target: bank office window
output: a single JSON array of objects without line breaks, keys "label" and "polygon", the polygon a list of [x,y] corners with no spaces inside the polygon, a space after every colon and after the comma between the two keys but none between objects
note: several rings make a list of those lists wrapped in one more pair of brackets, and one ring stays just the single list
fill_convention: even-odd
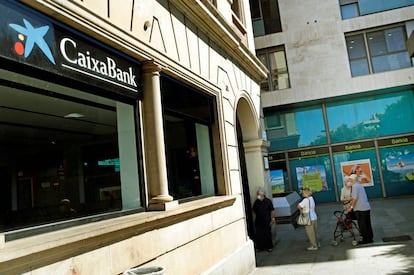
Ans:
[{"label": "bank office window", "polygon": [[164,117],[165,139],[169,188],[170,193],[176,200],[185,199],[193,197],[214,195],[216,192],[216,184],[215,169],[213,165],[213,151],[211,127],[214,121],[213,108],[214,98],[175,81],[167,77],[162,77],[162,97]]},{"label": "bank office window", "polygon": [[[53,90],[29,86],[34,80],[30,79],[23,84],[0,85],[0,171],[2,186],[0,194],[0,232],[8,231],[53,222],[85,217],[114,211],[135,209],[141,207],[139,183],[135,121],[135,109],[134,105],[86,93],[60,86]],[[43,87],[55,87],[46,82]]]},{"label": "bank office window", "polygon": [[411,67],[412,66],[410,58],[408,53],[406,41],[407,41],[406,32],[404,26],[396,26],[392,27],[371,31],[367,31],[357,34],[350,34],[346,36],[346,42],[350,64],[351,72],[352,77],[375,73]]},{"label": "bank office window", "polygon": [[269,151],[273,152],[308,146],[313,146],[325,144],[327,143],[326,135],[323,117],[322,109],[319,105],[314,107],[294,109],[287,111],[279,111],[272,108],[264,109],[264,115],[267,137],[270,142],[270,146]]},{"label": "bank office window", "polygon": [[263,91],[280,90],[290,88],[290,84],[289,75],[286,57],[284,45],[279,47],[271,48],[263,50],[258,51],[257,55],[260,60],[267,68],[269,70],[268,79],[264,81],[260,84]]},{"label": "bank office window", "polygon": [[282,27],[281,25],[279,8],[277,0],[251,0],[250,5],[253,28],[254,34],[255,37],[273,33],[282,32]]},{"label": "bank office window", "polygon": [[414,131],[414,112],[412,108],[414,101],[412,89],[408,88],[392,94],[382,95],[378,95],[370,97],[347,100],[336,103],[328,103],[326,108],[331,141],[333,143],[346,141],[407,133]]}]

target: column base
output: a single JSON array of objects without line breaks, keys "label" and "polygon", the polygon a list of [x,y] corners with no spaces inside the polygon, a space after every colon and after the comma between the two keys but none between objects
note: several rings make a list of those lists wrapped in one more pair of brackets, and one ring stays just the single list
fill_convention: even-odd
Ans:
[{"label": "column base", "polygon": [[177,201],[161,202],[150,202],[148,208],[149,211],[165,211],[173,209],[177,207],[178,205],[178,201],[176,200]]},{"label": "column base", "polygon": [[167,194],[168,195],[158,195],[154,197],[152,197],[149,201],[150,204],[163,203],[165,203],[173,201],[173,197]]}]

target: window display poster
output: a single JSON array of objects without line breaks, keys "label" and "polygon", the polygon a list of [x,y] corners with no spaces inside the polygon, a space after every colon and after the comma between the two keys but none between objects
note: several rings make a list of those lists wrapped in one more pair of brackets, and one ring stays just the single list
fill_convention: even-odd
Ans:
[{"label": "window display poster", "polygon": [[306,187],[310,188],[311,190],[315,192],[320,191],[327,191],[327,187],[326,174],[325,167],[322,165],[314,165],[312,166],[296,167],[296,171],[298,184],[299,189],[302,189]]},{"label": "window display poster", "polygon": [[284,181],[283,170],[281,169],[279,170],[271,170],[270,173],[270,184],[271,186],[272,194],[276,194],[285,192],[284,185]]},{"label": "window display poster", "polygon": [[360,183],[365,186],[374,186],[370,160],[371,159],[362,159],[360,160],[355,160],[351,161],[341,162],[341,167],[342,175],[343,177],[348,176],[352,174],[356,174]]},{"label": "window display poster", "polygon": [[407,180],[414,181],[414,154],[410,153],[406,154],[399,152],[399,153],[395,155],[391,155],[386,158],[386,164],[387,170],[394,173],[398,173],[404,176]]}]

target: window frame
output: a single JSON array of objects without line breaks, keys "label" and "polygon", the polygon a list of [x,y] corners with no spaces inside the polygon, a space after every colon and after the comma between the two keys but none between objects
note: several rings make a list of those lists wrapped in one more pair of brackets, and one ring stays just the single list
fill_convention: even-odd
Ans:
[{"label": "window frame", "polygon": [[[356,32],[350,33],[345,34],[345,40],[348,58],[350,71],[352,77],[364,76],[365,75],[370,75],[383,72],[388,72],[396,70],[404,69],[410,67],[405,67],[375,72],[372,62],[372,57],[385,56],[392,55],[392,54],[408,52],[407,43],[407,39],[408,39],[406,31],[406,24],[395,24],[371,29],[364,30]],[[373,56],[371,53],[371,48],[369,44],[368,37],[370,33],[381,32],[385,34],[385,31],[396,28],[402,28],[402,31],[404,39],[405,46],[405,50],[395,51],[389,52],[387,49],[387,53],[375,55]],[[362,35],[364,43],[364,48],[366,56],[365,58],[359,58],[351,59],[350,57],[349,50],[347,41],[350,37],[354,37]],[[351,65],[351,61],[359,60],[363,60],[367,60],[368,66],[368,74],[359,75],[353,76]],[[412,61],[410,58],[411,67],[413,67]]]},{"label": "window frame", "polygon": [[[260,83],[261,89],[263,91],[278,91],[287,89],[291,88],[291,84],[289,70],[288,61],[286,53],[286,49],[284,45],[279,45],[279,46],[258,50],[256,55],[259,57],[259,55],[264,55],[267,64],[262,64],[266,66],[269,72],[268,74],[268,78]],[[276,72],[278,73],[276,74],[274,73],[272,68],[271,63],[270,55],[276,52],[283,52],[285,58],[286,64],[286,70]],[[288,84],[286,88],[276,88],[274,84],[274,80],[275,76],[280,75],[282,74],[287,74],[288,78]],[[267,84],[268,90],[264,89],[262,89],[262,84],[267,82]]]},{"label": "window frame", "polygon": [[[339,4],[341,16],[342,20],[352,19],[353,18],[361,16],[359,4],[358,0],[339,0]],[[349,6],[351,5],[356,5],[357,9],[357,15],[355,16],[344,18],[343,16],[342,7]]]},{"label": "window frame", "polygon": [[[83,85],[79,86],[74,82],[72,87],[68,86],[64,79],[57,79],[53,82],[45,81],[41,79],[36,79],[31,75],[27,75],[19,74],[19,79],[9,76],[14,72],[4,70],[0,65],[0,81],[2,86],[7,86],[23,90],[23,91],[36,93],[40,95],[44,94],[49,96],[53,94],[67,100],[91,102],[94,107],[94,103],[89,99],[81,99],[78,94],[97,96],[129,105],[133,108],[135,132],[136,152],[138,175],[137,181],[139,193],[138,196],[140,203],[137,207],[116,209],[100,213],[90,213],[84,216],[71,217],[63,220],[51,220],[41,224],[32,224],[16,229],[12,229],[8,231],[0,232],[4,237],[5,242],[15,240],[68,228],[81,225],[91,224],[97,221],[111,220],[115,218],[138,213],[145,211],[146,199],[146,194],[144,178],[143,153],[140,116],[141,108],[137,101],[121,95],[113,95],[109,96],[101,93],[100,89],[95,88]],[[66,95],[66,92],[74,92],[73,96]],[[62,88],[64,92],[59,92]]]}]

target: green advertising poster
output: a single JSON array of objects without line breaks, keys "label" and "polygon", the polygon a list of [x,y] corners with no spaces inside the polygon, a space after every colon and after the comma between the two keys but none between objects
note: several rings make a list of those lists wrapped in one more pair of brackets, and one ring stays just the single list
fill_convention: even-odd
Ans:
[{"label": "green advertising poster", "polygon": [[311,189],[313,191],[326,191],[327,189],[327,185],[325,167],[322,165],[312,165],[314,166],[296,167],[296,171],[299,189],[301,189],[307,187]]}]

